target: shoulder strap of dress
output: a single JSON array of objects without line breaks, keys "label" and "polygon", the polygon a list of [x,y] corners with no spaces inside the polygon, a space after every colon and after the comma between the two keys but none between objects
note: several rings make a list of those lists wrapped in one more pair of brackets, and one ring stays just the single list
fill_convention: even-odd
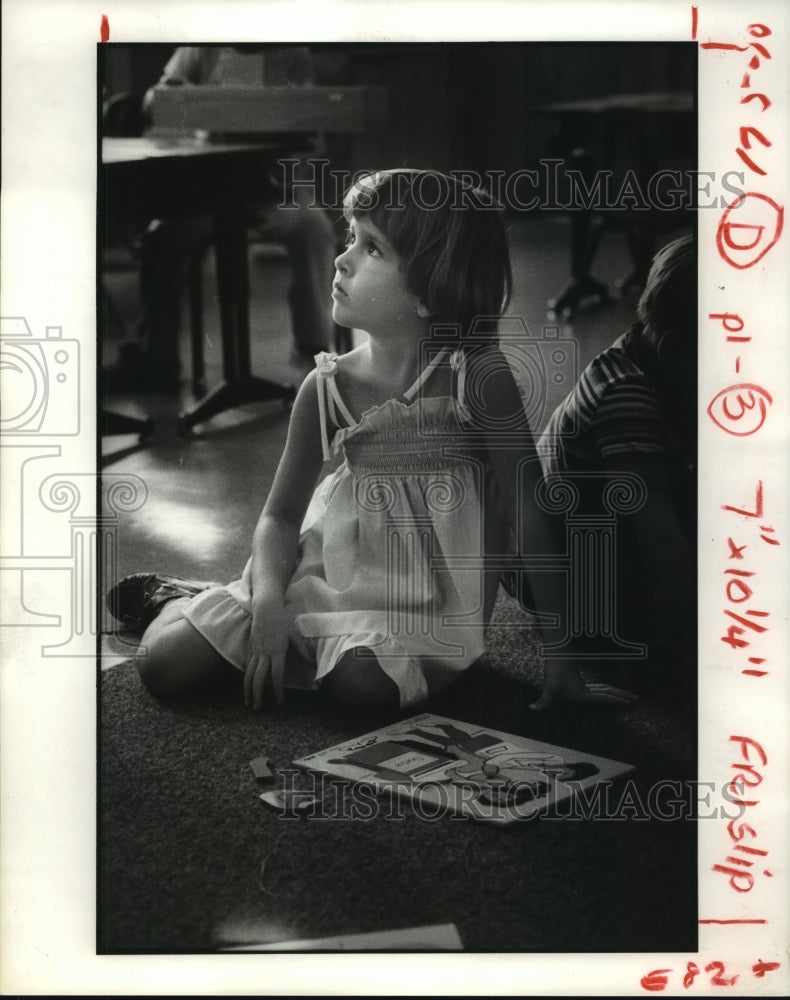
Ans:
[{"label": "shoulder strap of dress", "polygon": [[419,390],[425,383],[436,368],[443,362],[447,355],[449,349],[446,347],[440,350],[429,363],[409,389],[403,394],[405,399],[412,400]]},{"label": "shoulder strap of dress", "polygon": [[336,386],[335,376],[337,371],[337,355],[323,352],[316,356],[317,384],[323,455],[325,461],[331,457],[331,449],[329,440],[328,425],[330,419],[335,426],[339,428],[338,410],[349,427],[356,427],[356,422],[343,401]]},{"label": "shoulder strap of dress", "polygon": [[465,352],[461,348],[457,348],[452,354],[450,360],[451,366],[456,376],[455,391],[455,400],[460,412],[467,415],[465,396],[467,357]]}]

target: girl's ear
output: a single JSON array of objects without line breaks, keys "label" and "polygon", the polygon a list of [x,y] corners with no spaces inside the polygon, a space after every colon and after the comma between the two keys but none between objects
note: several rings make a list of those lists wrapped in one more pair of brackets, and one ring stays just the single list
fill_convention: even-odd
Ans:
[{"label": "girl's ear", "polygon": [[428,318],[434,314],[425,304],[421,302],[418,306],[417,311],[417,315],[422,318]]}]

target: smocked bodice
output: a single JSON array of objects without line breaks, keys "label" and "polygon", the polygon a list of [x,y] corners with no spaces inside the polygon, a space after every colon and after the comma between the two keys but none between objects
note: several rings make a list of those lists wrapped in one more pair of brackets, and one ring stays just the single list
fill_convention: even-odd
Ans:
[{"label": "smocked bodice", "polygon": [[[317,357],[318,386],[324,454],[327,458],[341,451],[351,472],[358,475],[369,472],[379,472],[393,475],[448,470],[475,459],[475,451],[463,426],[466,416],[463,394],[463,355],[446,351],[439,352],[401,399],[391,399],[364,412],[358,421],[353,418],[340,395],[335,382],[337,363],[335,355],[324,354]],[[437,366],[448,357],[456,377],[457,391],[455,396],[417,396]],[[329,440],[327,415],[337,424],[344,423]]]}]

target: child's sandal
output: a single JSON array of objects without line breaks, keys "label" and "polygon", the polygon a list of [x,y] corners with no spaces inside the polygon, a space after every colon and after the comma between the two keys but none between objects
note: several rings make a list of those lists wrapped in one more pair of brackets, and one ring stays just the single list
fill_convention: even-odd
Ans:
[{"label": "child's sandal", "polygon": [[108,607],[113,616],[120,621],[130,630],[144,630],[157,616],[166,603],[182,597],[193,597],[216,584],[187,581],[165,575],[150,573],[137,573],[124,578],[109,591],[107,598]]}]

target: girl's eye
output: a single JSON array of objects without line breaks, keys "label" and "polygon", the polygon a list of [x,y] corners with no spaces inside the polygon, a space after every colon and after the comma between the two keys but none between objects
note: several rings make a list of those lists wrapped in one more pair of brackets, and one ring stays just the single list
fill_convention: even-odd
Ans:
[{"label": "girl's eye", "polygon": [[[381,256],[381,250],[373,240],[368,239],[365,243],[365,252],[372,256]],[[357,235],[354,231],[350,230],[346,233],[345,245],[347,248],[355,244],[357,240]]]}]

